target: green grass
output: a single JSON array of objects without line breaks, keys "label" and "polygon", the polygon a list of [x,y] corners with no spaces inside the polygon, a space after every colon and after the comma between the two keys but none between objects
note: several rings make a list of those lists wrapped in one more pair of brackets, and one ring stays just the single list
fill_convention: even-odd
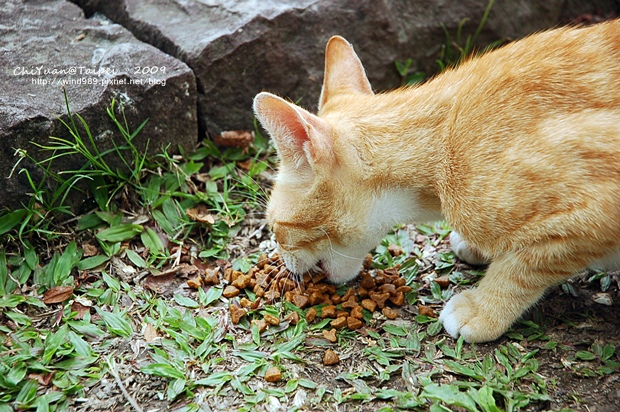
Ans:
[{"label": "green grass", "polygon": [[[30,200],[22,209],[0,211],[0,240],[5,247],[0,250],[0,333],[0,410],[19,409],[64,410],[70,397],[78,396],[108,372],[114,359],[102,359],[101,352],[111,339],[135,337],[136,327],[129,315],[139,301],[153,302],[154,296],[142,293],[138,298],[132,285],[114,275],[119,261],[136,270],[143,270],[156,274],[176,261],[171,249],[195,248],[195,258],[229,258],[226,246],[248,210],[263,199],[255,178],[268,166],[269,147],[261,135],[245,153],[240,148],[221,151],[209,142],[181,158],[170,156],[166,149],[149,159],[144,148],[138,150],[133,141],[146,124],[145,120],[132,132],[122,112],[113,100],[106,112],[117,127],[119,143],[103,153],[98,150],[88,125],[79,115],[72,114],[67,100],[67,121],[63,121],[70,138],[51,137],[48,144],[35,146],[50,155],[42,161],[35,159],[22,149],[13,173],[25,173],[33,189]],[[68,201],[74,194],[93,199],[94,209],[75,217]],[[54,162],[65,155],[82,161],[82,166],[75,170],[55,171]],[[45,292],[53,292],[60,287],[70,288],[64,303],[45,305]],[[29,169],[20,168],[20,161],[29,158],[46,176],[41,182],[32,180]],[[212,217],[206,223],[192,219],[187,211],[202,206]],[[213,289],[199,299],[200,304],[209,304],[218,299],[217,289]],[[90,309],[83,313],[75,312],[75,302],[87,303]],[[92,273],[98,280],[81,282],[80,273]],[[243,171],[236,166],[241,159],[249,164],[249,170]],[[53,320],[41,314],[50,309],[58,314]],[[82,245],[89,242],[91,253],[85,258]],[[198,326],[204,331],[209,331],[209,324],[201,322]],[[178,303],[186,306],[188,298],[179,297]],[[153,303],[165,309],[162,299]],[[123,299],[132,303],[128,306],[118,303]],[[110,156],[117,158],[116,163],[110,163]]]}]

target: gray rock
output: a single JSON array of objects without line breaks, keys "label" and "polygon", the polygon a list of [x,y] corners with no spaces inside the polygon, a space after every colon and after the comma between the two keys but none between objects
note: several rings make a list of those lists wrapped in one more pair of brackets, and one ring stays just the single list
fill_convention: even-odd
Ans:
[{"label": "gray rock", "polygon": [[[17,159],[14,155],[15,149],[27,150],[29,154],[40,160],[50,156],[50,152],[40,152],[32,142],[47,144],[50,136],[69,137],[68,131],[58,118],[68,121],[63,92],[63,81],[72,112],[81,115],[90,127],[98,148],[102,151],[112,147],[112,136],[118,144],[120,135],[106,112],[112,100],[116,98],[118,108],[122,106],[130,129],[134,130],[146,119],[150,119],[134,142],[143,151],[147,144],[151,153],[170,143],[175,151],[178,144],[189,150],[197,141],[196,88],[193,72],[182,62],[134,38],[129,31],[117,24],[85,18],[81,9],[72,3],[59,0],[30,2],[7,0],[0,9],[0,175],[3,181],[3,191],[0,197],[0,207],[19,207],[20,203],[28,199],[23,195],[32,191],[27,183],[25,174],[14,173],[12,179],[8,177]],[[56,170],[65,170],[81,166],[83,159],[65,158],[54,161]],[[24,162],[19,167],[26,165],[36,173],[36,169]],[[118,160],[108,159],[118,166]]]},{"label": "gray rock", "polygon": [[[90,13],[98,11],[131,30],[135,36],[186,62],[195,71],[199,93],[199,118],[203,131],[206,127],[210,132],[252,127],[251,100],[260,90],[268,90],[297,101],[311,110],[316,107],[322,79],[324,46],[331,35],[340,34],[353,43],[368,72],[372,84],[378,91],[400,85],[400,78],[394,66],[394,60],[413,59],[413,68],[428,73],[434,72],[438,67],[435,61],[446,38],[442,24],[454,35],[461,20],[467,19],[463,33],[473,33],[484,12],[487,2],[478,0],[418,0],[414,1],[338,0],[239,1],[235,0],[73,0]],[[481,37],[481,45],[500,39],[516,38],[555,25],[564,19],[583,13],[615,11],[617,6],[615,0],[596,0],[591,2],[556,0],[497,0]]]}]

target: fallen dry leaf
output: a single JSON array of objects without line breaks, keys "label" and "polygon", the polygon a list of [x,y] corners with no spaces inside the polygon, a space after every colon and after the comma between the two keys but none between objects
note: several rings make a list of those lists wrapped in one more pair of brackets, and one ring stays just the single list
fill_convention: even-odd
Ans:
[{"label": "fallen dry leaf", "polygon": [[186,210],[186,215],[191,219],[198,222],[207,224],[212,225],[215,223],[215,219],[212,214],[210,214],[205,204],[200,204],[195,207]]},{"label": "fallen dry leaf", "polygon": [[184,277],[188,277],[192,275],[197,276],[201,275],[200,274],[200,270],[194,265],[186,263],[182,263],[177,266],[179,275]]},{"label": "fallen dry leaf", "polygon": [[144,332],[144,339],[148,342],[154,342],[158,337],[158,335],[155,328],[152,324],[148,323],[145,327]]},{"label": "fallen dry leaf", "polygon": [[83,253],[83,257],[90,257],[94,256],[98,254],[98,250],[97,247],[89,243],[86,243],[82,245]]},{"label": "fallen dry leaf", "polygon": [[43,302],[46,304],[51,304],[64,302],[72,296],[74,290],[74,286],[55,286],[50,289],[44,293],[43,298]]},{"label": "fallen dry leaf", "polygon": [[71,312],[76,312],[75,319],[80,320],[84,319],[86,313],[90,312],[90,307],[85,305],[77,300],[72,303],[71,308]]},{"label": "fallen dry leaf", "polygon": [[137,273],[136,268],[132,266],[127,264],[114,255],[111,259],[111,263],[112,263],[115,269],[117,274],[119,275],[122,280],[128,283],[132,282],[135,277]]},{"label": "fallen dry leaf", "polygon": [[177,276],[177,270],[163,274],[159,275],[152,275],[145,278],[143,285],[144,287],[153,291],[159,294],[162,294],[172,289]]},{"label": "fallen dry leaf", "polygon": [[215,135],[214,139],[214,143],[220,146],[231,147],[237,147],[244,148],[248,147],[253,140],[254,140],[254,136],[252,132],[247,130],[235,130],[231,131],[224,131],[219,135]]},{"label": "fallen dry leaf", "polygon": [[48,372],[50,373],[32,373],[27,376],[29,377],[27,378],[36,380],[40,385],[47,386],[51,383],[54,373],[52,372]]}]

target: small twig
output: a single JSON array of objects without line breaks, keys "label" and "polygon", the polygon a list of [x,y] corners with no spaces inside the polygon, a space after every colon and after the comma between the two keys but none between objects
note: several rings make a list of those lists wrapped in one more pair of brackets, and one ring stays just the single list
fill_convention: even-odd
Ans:
[{"label": "small twig", "polygon": [[109,369],[121,391],[127,400],[133,407],[137,412],[144,412],[135,400],[127,391],[124,386],[116,369],[116,366],[113,360],[111,355],[106,358]]}]

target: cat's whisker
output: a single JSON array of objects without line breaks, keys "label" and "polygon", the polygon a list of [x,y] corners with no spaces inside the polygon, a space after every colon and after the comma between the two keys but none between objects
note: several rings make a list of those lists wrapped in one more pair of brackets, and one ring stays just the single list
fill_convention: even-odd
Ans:
[{"label": "cat's whisker", "polygon": [[347,255],[340,252],[339,252],[333,248],[333,245],[331,239],[329,235],[325,230],[321,228],[320,230],[325,234],[327,238],[329,243],[329,247],[330,253],[332,252],[340,256],[348,259],[352,259],[356,260],[357,258],[350,256]]}]

